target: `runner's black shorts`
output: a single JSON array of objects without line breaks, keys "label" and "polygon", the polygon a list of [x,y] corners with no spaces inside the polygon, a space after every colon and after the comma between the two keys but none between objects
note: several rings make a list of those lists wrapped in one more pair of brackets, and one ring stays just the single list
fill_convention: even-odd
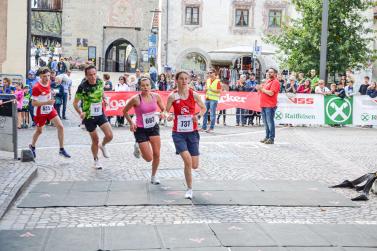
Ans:
[{"label": "runner's black shorts", "polygon": [[150,140],[149,138],[153,136],[160,136],[160,129],[158,124],[156,122],[156,125],[154,127],[150,128],[144,128],[138,127],[136,131],[134,134],[136,142],[139,143],[146,142]]},{"label": "runner's black shorts", "polygon": [[108,122],[107,118],[103,114],[99,116],[94,116],[84,119],[83,122],[87,131],[89,132],[93,132],[96,128],[97,126],[99,127]]}]

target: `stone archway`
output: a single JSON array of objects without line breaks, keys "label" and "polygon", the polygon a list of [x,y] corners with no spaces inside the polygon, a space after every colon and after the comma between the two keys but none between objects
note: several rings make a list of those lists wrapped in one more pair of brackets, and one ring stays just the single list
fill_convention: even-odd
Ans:
[{"label": "stone archway", "polygon": [[[210,66],[210,58],[208,54],[204,51],[200,49],[196,48],[190,48],[181,52],[177,58],[176,64],[176,68],[188,71],[200,72],[202,73],[206,71]],[[190,67],[190,60],[192,64]]]},{"label": "stone archway", "polygon": [[106,51],[105,56],[105,71],[112,72],[135,72],[138,67],[138,56],[137,51],[134,45],[125,39],[121,38],[116,40],[109,45]]}]

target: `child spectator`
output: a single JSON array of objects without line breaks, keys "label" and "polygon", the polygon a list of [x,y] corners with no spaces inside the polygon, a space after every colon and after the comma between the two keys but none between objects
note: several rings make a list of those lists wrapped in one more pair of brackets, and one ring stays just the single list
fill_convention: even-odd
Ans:
[{"label": "child spectator", "polygon": [[304,83],[304,84],[299,86],[297,92],[298,93],[310,94],[311,92],[311,80],[307,79],[306,79]]},{"label": "child spectator", "polygon": [[372,98],[376,98],[377,96],[377,84],[376,82],[372,82],[374,83],[371,83],[367,90],[367,95],[371,97]]},{"label": "child spectator", "polygon": [[359,93],[362,95],[367,95],[367,90],[369,86],[369,82],[370,80],[369,76],[365,76],[364,79],[364,83],[362,84],[361,85],[359,89]]},{"label": "child spectator", "polygon": [[354,82],[353,80],[349,80],[348,83],[348,85],[343,89],[345,89],[345,93],[347,97],[351,97],[355,95],[356,93],[356,91],[354,87]]},{"label": "child spectator", "polygon": [[346,93],[344,87],[343,81],[340,81],[337,86],[337,91],[336,89],[335,95],[343,99],[346,97]]},{"label": "child spectator", "polygon": [[27,86],[26,86],[22,89],[24,89],[24,96],[22,110],[22,123],[21,127],[24,128],[28,128],[30,123],[29,111],[29,107],[31,98],[31,95],[29,91],[29,87]]},{"label": "child spectator", "polygon": [[55,100],[54,107],[58,114],[59,118],[61,118],[61,107],[63,103],[64,90],[64,86],[62,84],[63,77],[64,76],[60,75],[55,78],[55,82],[51,84],[51,86],[52,94]]},{"label": "child spectator", "polygon": [[336,87],[337,89],[337,87],[335,83],[334,83],[330,85],[330,94],[331,94],[335,95],[337,90]]},{"label": "child spectator", "polygon": [[110,75],[108,74],[103,74],[103,78],[105,83],[104,84],[104,91],[111,91],[113,90],[113,86],[111,81],[110,80]]},{"label": "child spectator", "polygon": [[24,95],[24,92],[22,88],[22,84],[21,83],[17,83],[16,86],[16,91],[14,93],[15,97],[16,95],[17,105],[18,119],[18,123],[17,128],[20,129],[21,129],[22,119],[22,111]]}]

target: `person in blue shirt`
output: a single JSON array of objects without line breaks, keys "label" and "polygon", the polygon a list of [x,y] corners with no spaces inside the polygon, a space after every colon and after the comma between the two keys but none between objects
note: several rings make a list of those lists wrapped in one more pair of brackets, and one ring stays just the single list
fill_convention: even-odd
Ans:
[{"label": "person in blue shirt", "polygon": [[33,86],[39,81],[36,78],[36,72],[32,70],[31,69],[28,73],[26,81],[26,84],[25,85],[29,87],[29,92],[31,93]]},{"label": "person in blue shirt", "polygon": [[153,66],[155,65],[150,64],[150,66],[149,73],[150,77],[155,84],[157,81],[158,74],[157,69]]},{"label": "person in blue shirt", "polygon": [[246,82],[246,91],[251,92],[257,92],[256,88],[255,88],[258,83],[256,80],[256,77],[254,73],[251,73],[249,78]]},{"label": "person in blue shirt", "polygon": [[367,95],[368,95],[372,98],[376,98],[377,96],[377,86],[376,82],[372,82],[368,88],[367,91]]},{"label": "person in blue shirt", "polygon": [[[31,97],[32,95],[32,89],[34,86],[38,81],[38,79],[36,77],[36,72],[32,70],[31,69],[28,73],[28,75],[26,81],[26,86],[30,87],[29,88],[29,91]],[[33,122],[32,121],[32,126],[35,126],[34,119],[34,109],[31,103],[32,102],[30,102],[28,107],[31,118]]]},{"label": "person in blue shirt", "polygon": [[3,94],[10,94],[14,93],[12,91],[11,80],[8,78],[3,78],[2,85],[1,90],[0,88],[0,93]]},{"label": "person in blue shirt", "polygon": [[[256,77],[254,73],[251,73],[248,80],[246,82],[245,87],[245,91],[250,92],[257,92],[256,87],[256,85],[259,83],[256,81]],[[246,122],[244,122],[248,125],[252,125],[254,124],[253,121],[254,117],[251,115],[254,114],[254,111],[250,110],[245,110],[245,114],[244,118]]]},{"label": "person in blue shirt", "polygon": [[58,64],[57,59],[54,59],[51,63],[51,70],[57,72],[58,72]]}]

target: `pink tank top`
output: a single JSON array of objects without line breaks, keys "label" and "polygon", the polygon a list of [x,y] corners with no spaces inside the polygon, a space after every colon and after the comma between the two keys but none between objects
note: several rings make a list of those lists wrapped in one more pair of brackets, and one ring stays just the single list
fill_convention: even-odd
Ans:
[{"label": "pink tank top", "polygon": [[140,105],[135,107],[134,108],[136,116],[136,123],[137,127],[142,128],[148,128],[152,127],[158,122],[156,117],[154,114],[157,110],[157,101],[155,95],[151,94],[152,100],[151,102],[144,102],[142,97],[143,96],[139,95]]}]

